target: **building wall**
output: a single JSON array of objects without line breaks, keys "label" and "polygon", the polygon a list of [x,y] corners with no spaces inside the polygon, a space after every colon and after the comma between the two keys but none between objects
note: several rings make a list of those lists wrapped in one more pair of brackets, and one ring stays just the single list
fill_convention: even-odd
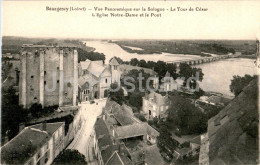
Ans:
[{"label": "building wall", "polygon": [[[21,61],[20,67],[21,69],[20,74],[19,89],[20,93],[19,98],[19,104],[25,106],[23,107],[28,108],[35,103],[39,103],[44,106],[61,105],[76,105],[77,90],[78,84],[78,56],[77,51],[72,48],[50,47],[37,46],[33,47],[26,47],[22,48],[20,61]],[[76,88],[72,87],[76,86]]]}]

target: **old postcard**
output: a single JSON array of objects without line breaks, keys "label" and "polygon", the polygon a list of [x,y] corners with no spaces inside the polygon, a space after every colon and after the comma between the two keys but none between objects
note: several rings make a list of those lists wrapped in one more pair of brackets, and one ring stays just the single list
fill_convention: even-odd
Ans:
[{"label": "old postcard", "polygon": [[2,0],[1,38],[1,164],[50,165],[64,164],[119,165],[245,165],[259,164],[259,84],[258,76],[260,72],[260,1],[94,1],[54,1],[30,0],[26,1]]}]

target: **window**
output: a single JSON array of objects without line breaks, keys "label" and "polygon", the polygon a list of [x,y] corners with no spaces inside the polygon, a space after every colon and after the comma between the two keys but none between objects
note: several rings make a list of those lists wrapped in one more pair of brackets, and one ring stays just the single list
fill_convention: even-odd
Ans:
[{"label": "window", "polygon": [[59,70],[59,67],[57,67],[57,70]]},{"label": "window", "polygon": [[105,81],[107,84],[108,81],[106,77]]},{"label": "window", "polygon": [[37,98],[38,97],[34,97],[35,101]]},{"label": "window", "polygon": [[117,70],[117,66],[114,66],[114,70]]},{"label": "window", "polygon": [[31,77],[32,78],[34,78],[33,74]]},{"label": "window", "polygon": [[46,73],[48,72],[44,71],[44,75],[46,75]]},{"label": "window", "polygon": [[44,85],[46,85],[46,81],[44,81]]},{"label": "window", "polygon": [[57,83],[59,83],[59,80],[57,80]]}]

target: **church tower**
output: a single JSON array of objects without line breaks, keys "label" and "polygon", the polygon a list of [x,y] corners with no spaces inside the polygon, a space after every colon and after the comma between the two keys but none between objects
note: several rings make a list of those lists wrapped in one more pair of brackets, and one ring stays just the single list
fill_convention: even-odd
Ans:
[{"label": "church tower", "polygon": [[112,83],[116,82],[120,83],[120,78],[121,74],[119,70],[119,64],[115,57],[114,57],[110,60],[109,64],[111,71],[111,79]]}]

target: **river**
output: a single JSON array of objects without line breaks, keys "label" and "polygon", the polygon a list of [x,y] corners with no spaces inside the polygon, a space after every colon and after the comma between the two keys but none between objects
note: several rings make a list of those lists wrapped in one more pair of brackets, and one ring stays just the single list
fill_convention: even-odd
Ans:
[{"label": "river", "polygon": [[[194,66],[201,68],[204,74],[204,78],[200,85],[202,89],[206,91],[210,91],[222,93],[229,96],[233,96],[229,89],[229,86],[234,75],[244,76],[246,74],[252,75],[256,74],[256,70],[254,64],[254,59],[234,58],[231,59],[227,59],[210,63],[202,64]],[[129,53],[124,50],[116,44],[102,41],[85,41],[87,46],[95,48],[95,52],[104,53],[106,56],[106,64],[112,57],[116,56],[119,57],[123,60],[128,61],[132,58],[136,58],[139,60],[143,59],[147,61],[156,61],[160,60],[165,61],[173,61],[193,59],[198,59],[203,57],[193,55],[183,55],[166,53],[158,54],[144,54],[140,55],[135,53]]]}]

